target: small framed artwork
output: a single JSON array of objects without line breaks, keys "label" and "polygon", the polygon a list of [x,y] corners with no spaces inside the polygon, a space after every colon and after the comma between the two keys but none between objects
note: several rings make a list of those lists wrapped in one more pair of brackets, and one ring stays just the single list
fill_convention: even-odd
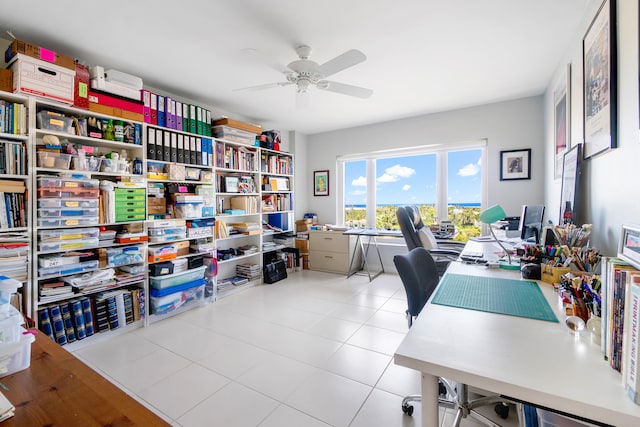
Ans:
[{"label": "small framed artwork", "polygon": [[569,148],[570,134],[570,105],[571,65],[568,64],[554,92],[554,179],[560,179],[562,175],[563,157]]},{"label": "small framed artwork", "polygon": [[520,150],[512,150],[500,151],[500,181],[509,180],[522,180],[531,179],[531,149],[522,149]]},{"label": "small framed artwork", "polygon": [[314,196],[329,196],[329,170],[323,170],[319,171],[313,171],[314,179]]},{"label": "small framed artwork", "polygon": [[225,189],[227,193],[235,193],[239,192],[239,178],[237,177],[232,176],[228,176],[226,177],[225,178]]},{"label": "small framed artwork", "polygon": [[577,194],[579,187],[580,170],[581,150],[582,144],[578,144],[565,153],[563,161],[561,194],[559,220],[557,224],[574,224],[576,221],[577,205]]},{"label": "small framed artwork", "polygon": [[616,0],[605,0],[601,6],[589,27],[583,39],[583,108],[584,130],[584,145],[583,152],[584,158],[589,158],[613,148],[617,147],[617,55],[616,41],[617,35],[616,24]]}]

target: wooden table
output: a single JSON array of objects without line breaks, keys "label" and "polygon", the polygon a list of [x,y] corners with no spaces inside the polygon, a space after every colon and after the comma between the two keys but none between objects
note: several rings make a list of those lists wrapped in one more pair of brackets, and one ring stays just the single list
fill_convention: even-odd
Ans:
[{"label": "wooden table", "polygon": [[31,349],[31,363],[29,368],[0,379],[0,383],[9,388],[2,391],[15,407],[15,416],[2,423],[2,427],[17,426],[154,426],[170,426],[166,422],[85,364],[73,355],[52,341],[45,334],[38,333]]}]

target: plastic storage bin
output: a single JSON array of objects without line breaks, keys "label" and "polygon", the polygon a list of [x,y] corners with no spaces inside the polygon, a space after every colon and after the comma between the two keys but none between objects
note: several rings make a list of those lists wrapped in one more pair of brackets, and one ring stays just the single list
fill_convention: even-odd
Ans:
[{"label": "plastic storage bin", "polygon": [[38,227],[51,227],[74,226],[85,226],[98,225],[99,221],[97,216],[93,217],[79,217],[57,218],[38,218]]},{"label": "plastic storage bin", "polygon": [[12,294],[17,292],[18,288],[22,287],[22,283],[17,280],[10,278],[6,276],[0,275],[0,311],[6,310],[10,307],[9,303]]},{"label": "plastic storage bin", "polygon": [[41,208],[98,208],[98,199],[83,199],[80,198],[76,199],[42,199],[38,200],[38,207]]},{"label": "plastic storage bin", "polygon": [[31,354],[31,345],[35,339],[34,335],[30,333],[23,333],[25,330],[21,328],[20,338],[17,342],[0,344],[0,378],[28,368],[30,366]]},{"label": "plastic storage bin", "polygon": [[45,242],[40,242],[39,247],[41,251],[63,251],[85,249],[98,247],[99,243],[99,239],[96,237],[90,237],[92,238],[80,239],[68,240],[64,240]]},{"label": "plastic storage bin", "polygon": [[538,415],[539,421],[539,427],[585,427],[594,426],[593,424],[582,422],[578,420],[563,416],[550,411],[544,410],[537,408],[536,410]]},{"label": "plastic storage bin", "polygon": [[64,275],[86,272],[92,270],[97,269],[99,265],[99,261],[95,260],[87,261],[74,264],[65,265],[46,268],[38,268],[38,273],[41,278],[53,276]]},{"label": "plastic storage bin", "polygon": [[206,267],[197,268],[178,273],[157,277],[150,277],[150,284],[153,289],[165,289],[181,285],[195,280],[204,278],[204,275]]},{"label": "plastic storage bin", "polygon": [[43,151],[39,151],[37,154],[38,167],[53,169],[69,170],[71,160],[72,156],[68,154],[63,153]]},{"label": "plastic storage bin", "polygon": [[56,230],[42,230],[38,232],[40,242],[44,242],[59,241],[80,239],[93,238],[98,238],[100,234],[99,228],[82,228],[84,229]]},{"label": "plastic storage bin", "polygon": [[24,319],[21,313],[16,308],[9,304],[7,304],[7,308],[0,312],[0,345],[2,344],[18,342],[22,334],[22,329],[21,327],[24,323]]},{"label": "plastic storage bin", "polygon": [[151,289],[150,294],[150,304],[151,314],[160,315],[169,313],[178,309],[184,305],[202,299],[204,295],[205,279],[200,279],[181,286],[169,289],[177,291],[168,293],[163,290]]},{"label": "plastic storage bin", "polygon": [[164,245],[166,246],[154,247],[148,247],[148,262],[159,262],[174,259],[177,257],[177,247],[174,245]]}]

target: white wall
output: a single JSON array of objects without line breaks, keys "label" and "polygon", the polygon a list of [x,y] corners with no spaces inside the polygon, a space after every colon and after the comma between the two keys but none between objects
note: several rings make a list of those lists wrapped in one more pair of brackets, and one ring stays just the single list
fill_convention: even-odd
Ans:
[{"label": "white wall", "polygon": [[[618,148],[582,162],[582,173],[576,213],[578,224],[593,223],[591,245],[598,248],[606,255],[616,255],[621,225],[627,223],[640,223],[639,187],[636,180],[640,177],[639,161],[640,157],[638,93],[638,3],[631,1],[618,1],[618,74]],[[555,84],[567,63],[571,63],[571,144],[577,144],[583,141],[583,119],[582,38],[602,1],[591,0],[587,6],[591,12],[583,24],[580,33],[575,35],[575,41],[558,67],[556,75],[547,89],[544,100],[546,181],[545,186],[545,203],[552,213],[554,222],[558,219],[561,185],[561,180],[554,180],[553,167],[553,92]]]},{"label": "white wall", "polygon": [[[508,215],[519,215],[523,204],[538,204],[544,201],[544,168],[543,97],[537,96],[463,109],[409,118],[307,136],[308,141],[306,171],[299,167],[296,171],[296,187],[298,195],[303,187],[298,180],[309,180],[313,171],[329,169],[330,173],[330,197],[314,197],[311,193],[303,211],[317,212],[320,223],[336,223],[336,160],[339,155],[366,153],[385,149],[433,144],[446,144],[483,139],[488,141],[488,164],[483,166],[483,171],[488,175],[488,206],[498,203],[502,205]],[[499,151],[532,148],[532,180],[499,181]]]}]

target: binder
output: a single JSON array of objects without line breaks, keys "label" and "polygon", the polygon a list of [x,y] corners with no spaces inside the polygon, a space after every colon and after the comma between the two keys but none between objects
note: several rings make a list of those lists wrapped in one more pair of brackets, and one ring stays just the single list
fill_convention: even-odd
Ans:
[{"label": "binder", "polygon": [[212,139],[208,138],[206,138],[207,143],[206,141],[207,152],[206,150],[207,156],[207,161],[206,165],[212,167],[213,165],[213,143]]},{"label": "binder", "polygon": [[208,146],[209,140],[206,138],[202,138],[202,163],[200,163],[204,166],[209,166]]},{"label": "binder", "polygon": [[154,128],[149,127],[148,129],[147,127],[148,132],[147,141],[147,159],[151,160],[155,160],[156,158],[156,129]]},{"label": "binder", "polygon": [[165,100],[165,126],[168,128],[173,129],[173,125],[172,114],[174,115],[172,109],[172,98],[166,95]]},{"label": "binder", "polygon": [[176,129],[176,103],[175,99],[170,99],[170,117],[171,129]]},{"label": "binder", "polygon": [[150,92],[150,123],[154,125],[157,125],[157,94]]},{"label": "binder", "polygon": [[186,137],[182,134],[177,134],[177,162],[180,163],[185,163],[184,152],[184,139]]},{"label": "binder", "polygon": [[198,163],[196,161],[197,157],[197,152],[196,137],[191,135],[190,140],[190,161],[189,163],[194,165]]},{"label": "binder", "polygon": [[163,155],[162,160],[166,162],[170,162],[171,160],[171,132],[167,130],[163,130]]},{"label": "binder", "polygon": [[163,134],[162,130],[158,129],[156,129],[156,155],[155,160],[162,160],[163,158]]},{"label": "binder", "polygon": [[183,117],[183,106],[181,102],[177,101],[175,101],[175,129],[178,130],[183,130],[182,115]]},{"label": "binder", "polygon": [[182,104],[183,111],[182,115],[183,119],[183,123],[182,130],[188,133],[190,125],[189,122],[189,117],[190,105],[186,103]]},{"label": "binder", "polygon": [[49,312],[52,325],[53,333],[57,344],[62,345],[66,344],[67,342],[63,320],[59,305],[55,304],[50,306],[49,307]]},{"label": "binder", "polygon": [[178,161],[177,156],[177,136],[178,134],[174,132],[171,132],[171,143],[170,148],[171,146],[170,152],[170,156],[171,162],[176,162]]},{"label": "binder", "polygon": [[210,110],[205,110],[206,113],[204,127],[205,132],[204,133],[205,136],[212,136],[212,114]]},{"label": "binder", "polygon": [[196,137],[196,155],[195,164],[198,165],[202,165],[202,138],[198,137]]},{"label": "binder", "polygon": [[148,90],[144,90],[142,91],[143,103],[143,115],[144,119],[143,119],[145,123],[151,123],[151,94]]},{"label": "binder", "polygon": [[189,105],[189,128],[187,131],[195,134],[197,129],[196,124],[196,106],[194,105]]},{"label": "binder", "polygon": [[203,127],[202,129],[203,123],[203,111],[202,107],[198,106],[196,108],[196,129],[195,133],[199,134],[197,135],[202,135],[203,133]]},{"label": "binder", "polygon": [[55,342],[55,337],[53,331],[52,324],[49,315],[49,311],[46,307],[38,310],[38,316],[39,320],[40,330],[44,333],[51,339]]},{"label": "binder", "polygon": [[157,122],[158,126],[165,127],[166,125],[166,114],[165,110],[166,104],[165,106],[166,99],[165,101],[165,96],[159,95],[157,95],[158,100],[157,105]]}]

